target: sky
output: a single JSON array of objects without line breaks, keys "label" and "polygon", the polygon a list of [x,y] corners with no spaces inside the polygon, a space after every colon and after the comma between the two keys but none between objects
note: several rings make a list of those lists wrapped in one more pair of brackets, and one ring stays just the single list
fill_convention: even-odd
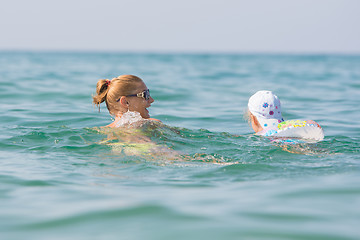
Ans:
[{"label": "sky", "polygon": [[360,0],[196,0],[8,0],[0,0],[0,50],[11,50],[100,51],[153,52],[214,52],[249,53],[333,53],[360,54]]}]

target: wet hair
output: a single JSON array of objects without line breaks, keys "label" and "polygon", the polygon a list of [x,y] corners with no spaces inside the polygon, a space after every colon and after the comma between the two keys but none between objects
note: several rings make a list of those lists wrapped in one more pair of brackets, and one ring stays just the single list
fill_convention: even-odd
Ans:
[{"label": "wet hair", "polygon": [[98,106],[100,112],[100,104],[105,101],[108,110],[112,115],[116,115],[117,112],[122,111],[120,105],[117,101],[121,96],[125,96],[133,94],[136,89],[139,85],[139,84],[143,83],[142,79],[136,76],[132,75],[122,75],[111,80],[107,79],[100,79],[97,83],[96,94],[93,98],[93,103]]},{"label": "wet hair", "polygon": [[243,118],[246,122],[248,122],[249,125],[251,125],[251,113],[249,109],[248,108],[244,111]]}]

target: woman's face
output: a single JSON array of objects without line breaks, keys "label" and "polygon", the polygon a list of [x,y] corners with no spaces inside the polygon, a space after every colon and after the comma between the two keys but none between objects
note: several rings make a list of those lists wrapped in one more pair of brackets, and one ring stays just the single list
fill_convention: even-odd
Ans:
[{"label": "woman's face", "polygon": [[[129,110],[139,112],[143,119],[144,118],[150,118],[149,111],[146,109],[149,108],[154,101],[154,99],[150,96],[148,100],[145,99],[145,98],[134,96],[130,97],[126,97],[129,104]],[[139,84],[136,90],[134,90],[133,94],[135,94],[143,92],[149,89],[147,87],[143,82]]]}]

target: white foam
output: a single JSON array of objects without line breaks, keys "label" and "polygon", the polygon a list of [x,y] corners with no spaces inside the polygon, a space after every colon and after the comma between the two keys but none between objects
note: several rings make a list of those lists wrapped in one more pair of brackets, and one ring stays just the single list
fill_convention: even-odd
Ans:
[{"label": "white foam", "polygon": [[146,120],[142,118],[139,112],[131,111],[127,111],[121,116],[120,120],[116,123],[116,127],[121,127],[125,126],[130,125],[137,122],[138,122]]}]

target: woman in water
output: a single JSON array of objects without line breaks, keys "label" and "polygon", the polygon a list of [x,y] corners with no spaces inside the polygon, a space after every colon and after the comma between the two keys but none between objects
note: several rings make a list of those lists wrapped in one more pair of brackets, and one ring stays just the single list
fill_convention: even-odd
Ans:
[{"label": "woman in water", "polygon": [[159,145],[152,141],[151,137],[153,133],[159,126],[159,119],[150,118],[148,109],[154,101],[150,94],[149,90],[143,81],[139,77],[132,75],[122,75],[111,80],[106,79],[102,79],[97,82],[96,94],[93,98],[93,103],[99,107],[102,102],[105,102],[109,113],[115,117],[114,121],[99,132],[108,134],[107,138],[100,143],[110,146],[113,152],[120,154],[142,156],[148,158],[161,155],[174,156],[174,152],[165,146]]},{"label": "woman in water", "polygon": [[115,117],[114,121],[106,127],[118,127],[121,123],[125,113],[136,113],[140,114],[141,118],[149,120],[160,121],[156,119],[150,118],[148,109],[154,101],[150,94],[149,90],[143,81],[139,77],[132,75],[122,75],[111,80],[105,79],[98,80],[96,90],[97,95],[93,96],[93,103],[100,108],[100,104],[105,101],[109,113]]}]

